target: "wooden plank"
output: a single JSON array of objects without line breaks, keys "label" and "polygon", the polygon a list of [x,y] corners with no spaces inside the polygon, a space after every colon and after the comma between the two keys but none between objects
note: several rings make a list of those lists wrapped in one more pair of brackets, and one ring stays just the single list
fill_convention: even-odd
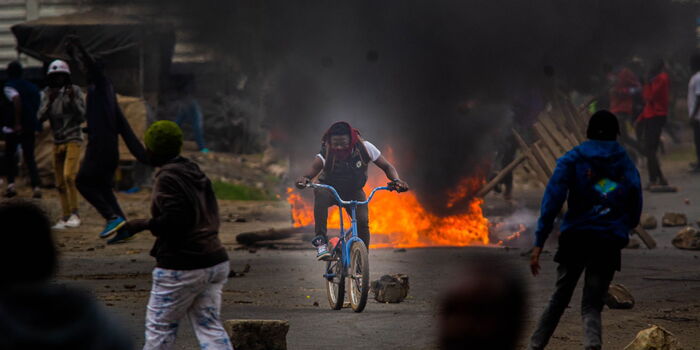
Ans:
[{"label": "wooden plank", "polygon": [[641,227],[641,225],[638,225],[632,232],[638,235],[643,242],[647,247],[648,249],[652,249],[656,248],[657,244],[653,238],[646,230]]},{"label": "wooden plank", "polygon": [[567,123],[559,118],[557,118],[550,114],[553,126],[562,137],[568,141],[569,147],[566,148],[568,149],[572,148],[576,145],[581,144],[578,140],[570,134],[568,130]]},{"label": "wooden plank", "polygon": [[552,159],[551,155],[549,156],[543,151],[541,146],[542,144],[541,139],[532,144],[532,150],[536,157],[540,159],[546,167],[548,174],[550,178],[553,173],[556,166],[556,158]]},{"label": "wooden plank", "polygon": [[492,179],[486,184],[477,192],[476,197],[480,197],[482,198],[488,194],[497,185],[510,173],[511,173],[523,162],[527,159],[525,155],[520,154],[510,163],[505,167],[498,172],[497,176]]},{"label": "wooden plank", "polygon": [[544,169],[544,165],[539,161],[530,148],[515,129],[511,129],[522,153],[528,158],[528,162],[533,171],[537,174],[538,179],[545,185],[548,183],[549,177]]},{"label": "wooden plank", "polygon": [[545,129],[552,139],[554,141],[558,144],[561,149],[566,150],[562,154],[574,147],[571,141],[563,134],[558,131],[554,122],[548,118],[546,119],[542,119],[541,122],[542,127]]},{"label": "wooden plank", "polygon": [[533,126],[536,134],[539,138],[543,142],[550,154],[555,160],[565,153],[566,151],[564,148],[557,144],[557,142],[551,138],[544,129],[540,122],[536,122]]}]

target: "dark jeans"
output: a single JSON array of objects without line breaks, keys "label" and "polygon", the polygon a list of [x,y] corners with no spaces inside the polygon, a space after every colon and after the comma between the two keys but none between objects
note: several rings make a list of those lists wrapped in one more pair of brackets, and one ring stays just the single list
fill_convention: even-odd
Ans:
[{"label": "dark jeans", "polygon": [[[314,190],[314,209],[315,231],[317,236],[314,241],[320,238],[323,242],[327,242],[327,228],[328,208],[337,204],[335,198],[328,190],[318,188]],[[358,237],[363,240],[366,246],[369,247],[370,241],[370,233],[368,221],[368,205],[364,205],[356,207],[356,214]],[[363,201],[367,199],[363,189],[351,191],[338,191],[343,200],[354,200]],[[348,215],[350,215],[350,211],[347,209]],[[348,226],[344,227],[347,231]]]},{"label": "dark jeans", "polygon": [[604,303],[603,299],[612,280],[615,270],[611,267],[587,266],[580,264],[560,264],[557,269],[558,275],[555,290],[551,297],[547,306],[544,311],[530,340],[530,349],[539,349],[545,347],[554,332],[563,313],[569,304],[579,278],[585,270],[585,277],[581,307],[581,313],[584,331],[584,347],[600,348],[602,344],[602,334],[601,313]]},{"label": "dark jeans", "polygon": [[114,178],[115,168],[110,173],[109,169],[101,172],[95,171],[91,171],[82,166],[78,174],[76,180],[76,186],[81,194],[100,214],[106,220],[110,220],[117,216],[126,218],[122,210],[119,205],[113,190],[114,184]]},{"label": "dark jeans", "polygon": [[696,167],[700,167],[700,121],[696,120],[691,121],[694,137],[694,141],[695,149],[696,153],[697,165]]},{"label": "dark jeans", "polygon": [[666,180],[662,173],[657,154],[660,143],[660,139],[664,124],[666,123],[667,117],[665,116],[657,116],[650,118],[641,120],[637,127],[637,135],[643,148],[644,154],[647,159],[647,166],[649,174],[649,181],[653,184],[666,184]]},{"label": "dark jeans", "polygon": [[34,152],[35,152],[35,139],[33,131],[26,131],[19,134],[6,134],[6,142],[5,159],[7,170],[7,183],[14,183],[18,172],[18,165],[15,157],[18,145],[22,145],[23,156],[29,172],[32,187],[36,187],[40,186],[40,180]]}]

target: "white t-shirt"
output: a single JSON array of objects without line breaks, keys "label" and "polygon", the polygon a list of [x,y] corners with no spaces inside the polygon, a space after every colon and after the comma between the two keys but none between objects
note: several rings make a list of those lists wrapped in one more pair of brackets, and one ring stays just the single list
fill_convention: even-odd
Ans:
[{"label": "white t-shirt", "polygon": [[3,90],[3,91],[5,95],[8,100],[12,101],[14,97],[19,95],[18,91],[14,88],[13,87],[5,86]]},{"label": "white t-shirt", "polygon": [[687,98],[688,108],[688,112],[690,119],[700,120],[700,113],[697,113],[695,116],[691,115],[695,107],[696,101],[700,93],[700,72],[696,72],[691,78],[688,85],[688,94]]},{"label": "white t-shirt", "polygon": [[[371,143],[368,141],[363,141],[363,143],[372,162],[376,161],[381,155],[381,153],[379,149]],[[324,156],[319,153],[316,156],[321,159],[324,165],[325,165],[325,160]]]}]

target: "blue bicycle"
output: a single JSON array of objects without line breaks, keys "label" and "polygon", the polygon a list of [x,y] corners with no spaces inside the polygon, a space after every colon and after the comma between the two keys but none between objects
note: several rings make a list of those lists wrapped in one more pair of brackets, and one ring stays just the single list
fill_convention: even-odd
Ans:
[{"label": "blue bicycle", "polygon": [[358,313],[363,311],[367,302],[369,287],[369,271],[368,248],[358,236],[356,221],[356,207],[362,205],[368,205],[377,191],[382,190],[399,190],[393,182],[386,186],[374,188],[366,201],[346,201],[341,199],[337,191],[331,186],[323,184],[317,184],[309,183],[306,187],[326,189],[333,194],[338,204],[341,219],[343,207],[351,214],[351,227],[345,232],[343,225],[343,220],[340,220],[339,238],[330,240],[329,245],[331,256],[327,263],[324,275],[326,282],[327,296],[332,309],[338,310],[343,307],[347,279],[350,289],[350,303],[353,310]]}]

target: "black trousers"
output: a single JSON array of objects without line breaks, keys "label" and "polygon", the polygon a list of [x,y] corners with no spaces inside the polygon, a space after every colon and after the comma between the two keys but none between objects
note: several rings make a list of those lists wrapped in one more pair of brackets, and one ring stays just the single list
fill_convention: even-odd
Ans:
[{"label": "black trousers", "polygon": [[18,172],[18,167],[17,160],[15,156],[19,145],[22,146],[24,160],[27,166],[29,173],[32,187],[37,187],[41,185],[35,158],[35,137],[33,131],[29,130],[18,134],[6,134],[6,141],[5,160],[7,171],[7,183],[14,183]]},{"label": "black trousers", "polygon": [[557,278],[555,290],[538,322],[537,326],[530,340],[530,349],[544,349],[548,343],[556,328],[562,315],[569,304],[576,286],[581,275],[585,273],[582,299],[581,304],[581,314],[584,331],[584,347],[600,348],[602,344],[602,329],[601,314],[604,304],[604,297],[613,278],[615,270],[611,267],[589,266],[582,264],[567,264],[559,264],[557,271]]},{"label": "black trousers", "polygon": [[700,121],[696,120],[691,121],[694,137],[694,142],[696,154],[697,163],[697,167],[700,167]]},{"label": "black trousers", "polygon": [[657,154],[659,148],[661,135],[664,126],[667,120],[667,116],[656,116],[651,118],[641,120],[638,125],[637,131],[637,135],[642,145],[645,157],[646,157],[650,183],[655,184],[666,184],[666,180],[661,170]]},{"label": "black trousers", "polygon": [[[335,198],[332,193],[325,189],[318,188],[314,190],[314,209],[315,231],[317,236],[314,240],[320,239],[323,243],[327,242],[327,228],[328,208],[337,204]],[[366,246],[369,247],[370,241],[370,233],[368,221],[368,205],[364,205],[356,207],[356,214],[358,237],[363,240]],[[367,199],[363,189],[348,191],[338,191],[343,200],[354,200],[363,201]],[[346,210],[349,216],[351,210]],[[345,229],[349,228],[346,225]]]},{"label": "black trousers", "polygon": [[114,175],[117,167],[106,167],[106,169],[94,169],[89,162],[88,158],[86,157],[76,178],[76,187],[81,194],[100,214],[106,221],[118,216],[126,218],[117,200],[113,190],[114,186]]}]

